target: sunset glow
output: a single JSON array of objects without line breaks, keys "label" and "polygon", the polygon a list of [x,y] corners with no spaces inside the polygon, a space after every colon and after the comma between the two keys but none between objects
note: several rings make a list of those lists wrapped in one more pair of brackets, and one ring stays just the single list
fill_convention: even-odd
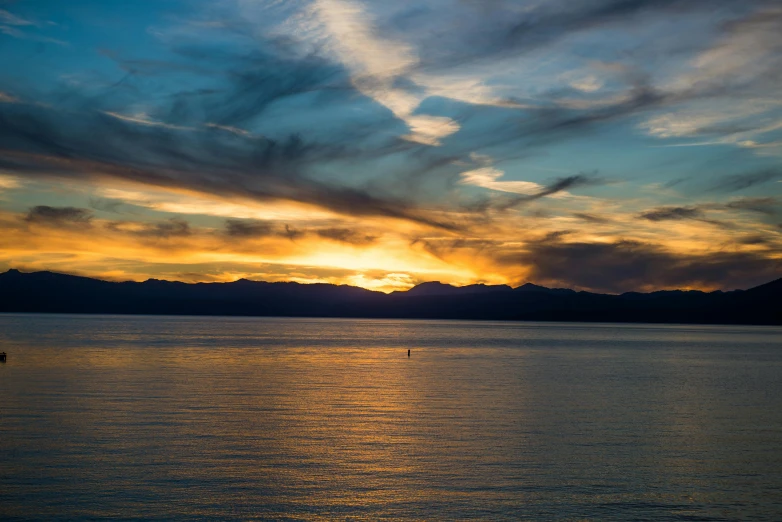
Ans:
[{"label": "sunset glow", "polygon": [[491,2],[428,1],[414,4],[349,0],[243,1],[146,1],[129,10],[110,2],[16,2],[0,7],[0,56],[6,72],[0,80],[0,269],[48,270],[115,280],[231,281],[239,279],[347,284],[388,292],[435,280],[460,285],[479,283],[520,285],[526,282],[599,291],[745,288],[778,277],[782,269],[782,101],[778,80],[782,59],[782,10],[776,2],[631,2],[623,9],[614,2]]}]

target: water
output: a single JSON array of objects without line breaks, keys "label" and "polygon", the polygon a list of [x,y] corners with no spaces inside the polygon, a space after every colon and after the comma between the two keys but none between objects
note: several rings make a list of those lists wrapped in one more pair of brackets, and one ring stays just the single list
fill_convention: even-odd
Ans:
[{"label": "water", "polygon": [[9,353],[8,362],[0,365],[0,519],[80,518],[341,519],[642,520],[782,520],[782,328],[757,327],[671,326],[371,320],[0,315],[0,349]]}]

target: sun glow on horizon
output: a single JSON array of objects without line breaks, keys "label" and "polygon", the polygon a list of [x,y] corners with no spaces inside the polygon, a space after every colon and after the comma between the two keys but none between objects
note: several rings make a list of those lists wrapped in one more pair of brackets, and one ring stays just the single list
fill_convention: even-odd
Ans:
[{"label": "sun glow on horizon", "polygon": [[[535,284],[614,293],[633,290],[747,288],[782,275],[782,99],[779,81],[782,11],[765,0],[747,0],[717,11],[703,3],[637,2],[473,2],[429,0],[413,3],[366,0],[238,1],[141,2],[129,17],[110,1],[75,8],[66,2],[9,3],[0,14],[0,61],[15,73],[0,80],[0,269],[49,270],[119,280],[230,281],[240,279],[348,284],[388,292],[434,280],[454,284]],[[134,46],[106,27],[119,18]]]}]

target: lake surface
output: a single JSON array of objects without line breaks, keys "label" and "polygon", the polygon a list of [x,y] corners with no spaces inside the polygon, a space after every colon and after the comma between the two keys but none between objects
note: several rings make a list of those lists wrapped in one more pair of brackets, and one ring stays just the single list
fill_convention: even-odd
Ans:
[{"label": "lake surface", "polygon": [[0,351],[8,351],[8,361],[0,366],[0,519],[148,518],[328,520],[332,519],[643,520],[782,520],[782,329],[770,327],[694,326],[251,318],[0,315]]}]

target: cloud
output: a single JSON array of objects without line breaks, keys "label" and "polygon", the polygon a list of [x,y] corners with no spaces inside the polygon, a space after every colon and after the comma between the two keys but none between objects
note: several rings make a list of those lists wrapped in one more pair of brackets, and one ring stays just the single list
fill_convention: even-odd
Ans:
[{"label": "cloud", "polygon": [[715,202],[683,207],[675,206],[658,207],[641,213],[637,217],[653,222],[695,220],[725,228],[737,228],[734,224],[724,221],[720,221],[706,218],[705,211],[746,211],[773,217],[777,212],[777,201],[773,198],[741,198],[725,203]]},{"label": "cloud", "polygon": [[490,156],[474,153],[470,153],[470,161],[480,166],[479,168],[466,171],[460,174],[460,184],[479,187],[498,192],[518,194],[518,196],[508,197],[495,197],[492,201],[477,205],[476,208],[493,208],[505,210],[548,196],[559,198],[571,198],[576,197],[566,191],[566,189],[587,185],[596,185],[603,182],[594,175],[597,173],[587,174],[582,173],[574,176],[556,179],[546,186],[535,182],[523,181],[503,181],[499,179],[505,175],[505,172],[493,166],[493,160]]},{"label": "cloud", "polygon": [[228,219],[225,223],[225,232],[228,236],[236,238],[253,238],[266,237],[275,234],[275,224],[271,222],[252,220],[244,220]]},{"label": "cloud", "polygon": [[91,222],[93,215],[91,211],[86,209],[73,207],[54,207],[41,205],[30,208],[24,219],[30,223],[56,227],[69,227],[73,226],[86,227],[91,226]]},{"label": "cloud", "polygon": [[[556,97],[544,91],[523,117],[513,108],[496,128],[463,128],[473,120],[428,110],[432,96],[447,96],[449,78],[460,78],[455,91],[476,91],[483,102],[497,98],[476,69],[459,77],[454,69],[430,62],[431,50],[393,24],[414,23],[418,13],[403,6],[384,9],[345,0],[321,0],[289,19],[289,26],[303,30],[298,36],[276,30],[252,37],[261,42],[250,52],[206,43],[170,41],[170,60],[127,59],[111,53],[106,55],[127,71],[129,77],[98,97],[88,98],[68,90],[57,97],[70,103],[64,107],[0,107],[0,139],[9,144],[0,161],[33,175],[66,175],[76,178],[113,177],[149,185],[259,201],[294,201],[357,217],[390,217],[444,230],[458,230],[466,226],[433,209],[451,209],[464,216],[468,208],[457,207],[455,160],[466,160],[475,149],[509,145],[525,151],[582,133],[589,126],[603,124],[668,102],[669,95],[656,89],[640,74],[628,91],[619,93],[608,105],[578,109],[556,106]],[[701,8],[702,2],[684,9],[671,2],[600,2],[576,6],[528,6],[522,9],[512,2],[495,3],[496,12],[459,5],[466,32],[476,31],[483,36],[476,43],[504,54],[489,41],[496,37],[518,51],[531,35],[517,33],[524,26],[543,33],[588,29],[629,19],[639,13],[660,13]],[[501,201],[507,209],[545,196],[564,197],[567,189],[524,181],[503,181],[499,170],[486,166],[462,175],[466,183],[524,196]],[[134,77],[185,73],[209,76],[209,83],[198,81],[182,90],[140,98]],[[271,136],[266,130],[286,124],[289,116],[336,104],[338,110],[320,123],[311,117],[295,131]],[[354,172],[385,162],[385,166],[403,158],[415,164],[374,175]],[[356,98],[364,94],[391,112],[385,115]],[[508,30],[484,32],[481,23],[487,19]],[[447,54],[467,51],[463,46],[437,47]],[[571,188],[585,184],[581,174],[566,181]],[[442,144],[442,152],[430,152],[432,144]],[[364,120],[354,120],[362,113],[372,114]],[[118,87],[126,87],[129,94],[120,95]],[[338,169],[347,170],[343,176],[332,175]],[[505,108],[493,106],[485,110],[500,111]]]},{"label": "cloud", "polygon": [[678,207],[661,207],[641,213],[638,217],[653,222],[690,220],[695,220],[728,229],[736,227],[732,223],[706,218],[704,213],[704,209],[724,209],[728,207],[722,205],[699,205],[701,206]]},{"label": "cloud", "polygon": [[253,137],[253,134],[243,129],[226,125],[221,125],[213,123],[206,123],[205,126],[207,127],[216,129],[228,132],[242,136],[249,137]]},{"label": "cloud", "polygon": [[662,88],[667,91],[679,93],[680,102],[695,101],[671,112],[650,117],[639,126],[653,136],[667,139],[698,138],[695,142],[675,142],[672,146],[730,145],[752,149],[762,155],[782,154],[782,147],[777,136],[782,126],[782,101],[778,94],[782,56],[782,11],[777,2],[759,0],[745,3],[723,22],[718,37],[691,59],[686,70],[666,81]]},{"label": "cloud", "polygon": [[121,213],[121,209],[126,204],[123,201],[114,199],[104,198],[94,198],[94,197],[89,200],[91,208],[95,210],[111,213]]},{"label": "cloud", "polygon": [[[720,146],[731,145],[748,149],[755,149],[761,155],[775,154],[775,149],[782,150],[782,141],[764,141],[763,135],[774,136],[782,127],[782,100],[751,101],[744,103],[732,103],[724,99],[708,100],[709,108],[694,112],[681,109],[675,113],[656,116],[639,125],[652,136],[660,138],[693,138],[699,141],[676,142],[665,146],[678,147],[709,146],[715,145]],[[731,107],[726,110],[723,106],[727,103],[731,103]]]},{"label": "cloud", "polygon": [[171,218],[167,220],[149,225],[137,233],[139,235],[166,239],[173,237],[185,237],[191,234],[190,226],[187,221],[177,218]]},{"label": "cloud", "polygon": [[407,125],[411,132],[401,138],[414,142],[434,146],[441,145],[440,140],[457,132],[461,126],[455,121],[447,117],[417,114],[413,113],[427,96],[424,85],[424,93],[400,87],[400,79],[410,79],[410,73],[418,61],[416,54],[412,47],[402,42],[380,37],[374,29],[370,15],[359,3],[351,0],[314,0],[311,13],[324,30],[328,47],[351,72],[351,81],[358,91],[383,105]]},{"label": "cloud", "polygon": [[231,238],[244,239],[253,239],[273,237],[284,237],[292,241],[310,236],[314,236],[336,242],[354,245],[368,245],[373,243],[377,240],[376,236],[365,234],[350,228],[330,227],[326,228],[304,229],[292,227],[288,224],[283,224],[269,221],[228,219],[225,223],[225,234]]},{"label": "cloud", "polygon": [[157,187],[178,188],[227,197],[239,197],[262,201],[284,200],[301,202],[349,215],[390,217],[436,228],[454,229],[457,225],[431,215],[411,201],[385,196],[371,189],[320,181],[308,175],[308,170],[314,165],[351,157],[350,147],[341,142],[329,143],[308,142],[296,134],[280,140],[267,139],[249,142],[238,136],[220,141],[204,132],[183,132],[179,125],[154,125],[89,111],[80,113],[77,122],[71,112],[38,106],[0,104],[0,137],[7,146],[0,154],[0,165],[4,161],[7,168],[39,176],[65,175],[86,180],[96,177],[109,177]]},{"label": "cloud", "polygon": [[104,114],[124,121],[144,125],[161,127],[178,130],[194,130],[193,128],[174,125],[162,122],[152,120],[144,113],[133,115],[124,115],[109,111],[105,111]]},{"label": "cloud", "polygon": [[662,207],[642,213],[639,217],[652,221],[664,221],[671,220],[694,219],[699,219],[703,217],[703,213],[701,209],[694,207]]},{"label": "cloud", "polygon": [[745,236],[739,239],[739,243],[746,245],[774,245],[775,241],[767,236],[762,235],[758,234],[751,235]]},{"label": "cloud", "polygon": [[619,241],[608,243],[564,242],[555,241],[532,243],[523,253],[507,254],[498,259],[505,265],[516,265],[527,268],[527,279],[542,284],[564,286],[572,285],[578,288],[595,291],[614,292],[657,290],[664,288],[748,288],[778,277],[782,268],[782,261],[758,253],[738,252],[716,252],[700,254],[674,253],[658,245],[634,241]]},{"label": "cloud", "polygon": [[33,26],[38,25],[30,20],[25,19],[14,14],[4,9],[0,9],[0,24],[8,25],[13,26]]},{"label": "cloud", "polygon": [[731,201],[724,205],[725,208],[733,210],[748,211],[768,215],[776,215],[780,210],[780,202],[774,198],[770,197],[760,197],[758,198],[742,198]]},{"label": "cloud", "polygon": [[158,239],[184,238],[192,235],[192,231],[189,223],[181,218],[169,218],[168,220],[151,223],[122,221],[124,222],[108,222],[105,227],[112,232],[119,232],[134,236],[141,238]]},{"label": "cloud", "polygon": [[503,200],[494,205],[500,210],[506,210],[546,197],[562,193],[568,189],[599,184],[603,182],[591,175],[581,174],[569,176],[556,179],[549,184],[540,188],[539,190],[529,195],[525,194]]},{"label": "cloud", "polygon": [[443,260],[448,262],[452,262],[454,254],[465,256],[472,259],[495,252],[500,251],[504,241],[491,239],[458,237],[460,238],[422,238],[418,237],[411,240],[410,245],[412,247],[419,246],[438,259]]},{"label": "cloud", "polygon": [[[67,42],[27,31],[31,29],[40,29],[44,25],[36,21],[19,16],[4,9],[0,9],[0,33],[15,38],[24,39],[46,43],[52,43],[63,46],[68,46]],[[48,23],[47,25],[51,26],[56,24]]]},{"label": "cloud", "polygon": [[641,123],[640,127],[653,136],[660,138],[715,137],[721,138],[713,143],[736,144],[742,140],[759,133],[768,132],[775,129],[763,127],[763,120],[755,117],[759,114],[782,107],[782,101],[766,100],[752,100],[734,103],[725,108],[723,100],[707,99],[699,103],[693,103],[694,107],[680,109],[673,112],[654,116]]},{"label": "cloud", "polygon": [[[642,259],[698,258],[710,249],[729,248],[768,255],[775,243],[778,175],[772,166],[780,133],[778,14],[766,0],[605,0],[521,2],[515,0],[391,2],[348,0],[299,0],[291,2],[220,2],[157,20],[149,31],[128,21],[140,42],[131,52],[102,51],[96,63],[78,49],[47,49],[51,53],[74,53],[86,69],[58,78],[58,68],[0,79],[0,170],[14,174],[21,202],[44,190],[49,202],[60,189],[83,194],[97,212],[88,233],[101,233],[126,247],[115,255],[146,264],[133,247],[162,257],[166,250],[192,248],[194,257],[222,262],[239,256],[253,264],[276,256],[306,268],[288,276],[308,279],[317,266],[361,266],[396,271],[396,254],[466,281],[476,277],[521,278],[536,262],[523,256],[546,245],[564,252],[566,245],[615,245],[614,254],[633,266],[632,250]],[[705,192],[722,196],[710,203],[682,202],[674,191],[638,193],[637,175],[694,180],[698,165],[716,165],[728,177],[707,178]],[[63,242],[76,231],[59,229],[61,252],[85,256],[97,244],[80,238],[81,250]],[[652,138],[662,145],[722,144],[742,148],[649,150]],[[602,184],[596,172],[628,181],[580,195],[582,188]],[[115,40],[84,35],[84,45],[118,49]],[[105,221],[106,213],[121,211],[140,221]],[[14,218],[18,227],[38,233],[45,229]],[[494,260],[508,257],[519,263],[498,265]],[[746,164],[745,170],[724,171],[734,164]],[[182,217],[160,222],[161,213]],[[30,26],[4,25],[30,33]]]},{"label": "cloud", "polygon": [[180,125],[196,126],[203,125],[240,135],[277,105],[306,95],[313,97],[313,111],[317,102],[335,101],[355,95],[355,89],[343,67],[332,63],[311,53],[301,54],[292,52],[271,38],[260,50],[248,53],[209,47],[206,43],[179,45],[173,48],[177,60],[152,64],[113,57],[121,65],[136,74],[140,71],[153,76],[163,74],[176,67],[189,67],[200,75],[217,76],[222,80],[217,88],[195,88],[174,93],[172,105],[162,112],[159,120]]},{"label": "cloud", "polygon": [[776,81],[781,63],[782,41],[782,10],[775,2],[755,2],[756,6],[761,7],[745,17],[726,23],[724,36],[716,45],[699,55],[693,62],[694,72],[680,80],[689,84],[701,85],[706,84],[720,90],[728,88],[755,86],[760,82]]},{"label": "cloud", "polygon": [[543,186],[535,182],[521,181],[498,181],[506,173],[493,167],[483,167],[478,169],[465,172],[461,174],[461,183],[467,185],[471,185],[497,191],[529,195],[535,194],[543,189]]},{"label": "cloud", "polygon": [[721,10],[723,16],[732,14],[738,10],[732,0],[691,0],[684,2],[676,0],[588,0],[576,3],[560,1],[540,2],[519,2],[512,0],[496,0],[489,2],[462,2],[456,10],[449,4],[436,12],[442,21],[439,27],[429,28],[421,20],[432,14],[432,10],[411,8],[404,19],[407,27],[421,31],[417,49],[422,53],[421,62],[427,66],[451,67],[472,65],[494,58],[509,58],[531,53],[541,49],[553,47],[568,39],[591,32],[608,31],[618,28],[636,28],[641,24],[691,14],[710,14],[701,12],[707,9],[712,12]]},{"label": "cloud", "polygon": [[302,237],[306,235],[306,231],[301,230],[290,226],[289,224],[284,224],[284,231],[280,234],[293,242]]},{"label": "cloud", "polygon": [[578,90],[586,92],[594,92],[599,90],[603,87],[603,83],[593,75],[589,75],[572,81],[569,84],[570,86]]},{"label": "cloud", "polygon": [[660,207],[641,213],[638,217],[652,221],[662,221],[692,219],[704,220],[704,210],[720,210],[747,211],[772,216],[778,214],[779,204],[775,198],[769,197],[759,197],[757,198],[743,198],[735,199],[726,203],[706,203],[694,206],[680,207],[672,206],[664,207]]},{"label": "cloud", "polygon": [[782,171],[775,169],[768,169],[749,173],[727,176],[722,178],[710,188],[710,191],[727,193],[730,192],[736,192],[747,189],[753,186],[769,182],[778,178],[782,178]]},{"label": "cloud", "polygon": [[9,190],[18,188],[22,186],[22,184],[19,179],[14,176],[11,176],[0,174],[0,191]]},{"label": "cloud", "polygon": [[605,217],[596,215],[591,213],[580,212],[572,213],[572,216],[584,221],[597,224],[604,224],[609,223],[613,221]]},{"label": "cloud", "polygon": [[376,236],[361,233],[355,230],[346,228],[325,228],[314,231],[317,235],[323,238],[339,242],[357,245],[367,245],[373,243],[377,240]]},{"label": "cloud", "polygon": [[95,192],[109,200],[162,212],[180,215],[186,214],[227,218],[241,220],[303,221],[333,219],[339,216],[338,214],[311,206],[282,201],[257,201],[247,198],[226,198],[205,194],[195,194],[188,192],[144,188],[140,190],[132,190],[126,187],[116,188],[110,186],[96,187]]},{"label": "cloud", "polygon": [[0,90],[0,103],[18,103],[19,99],[7,93],[1,92]]}]

